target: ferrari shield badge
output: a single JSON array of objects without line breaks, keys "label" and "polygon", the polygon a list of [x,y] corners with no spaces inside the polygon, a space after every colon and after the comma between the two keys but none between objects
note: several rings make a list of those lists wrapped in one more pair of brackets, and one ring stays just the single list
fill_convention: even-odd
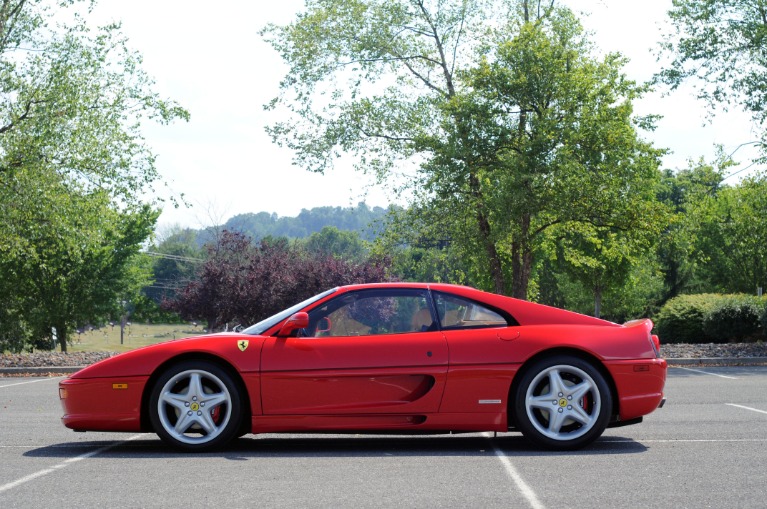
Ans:
[{"label": "ferrari shield badge", "polygon": [[247,340],[239,340],[237,343],[239,349],[244,352],[247,348],[249,344],[249,341]]}]

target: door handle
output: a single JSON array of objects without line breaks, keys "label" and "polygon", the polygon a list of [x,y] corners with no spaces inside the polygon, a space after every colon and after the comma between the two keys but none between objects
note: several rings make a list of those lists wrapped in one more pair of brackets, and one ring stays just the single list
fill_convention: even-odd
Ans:
[{"label": "door handle", "polygon": [[505,332],[500,332],[497,334],[499,339],[503,341],[511,341],[515,340],[519,338],[521,334],[519,331],[503,331]]}]

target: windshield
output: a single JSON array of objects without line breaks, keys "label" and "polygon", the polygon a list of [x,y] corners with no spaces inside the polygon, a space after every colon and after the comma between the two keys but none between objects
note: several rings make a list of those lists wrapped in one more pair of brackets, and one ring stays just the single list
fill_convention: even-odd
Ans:
[{"label": "windshield", "polygon": [[336,291],[338,288],[334,288],[314,296],[278,313],[255,324],[242,331],[243,334],[256,335],[262,334],[267,330],[286,318],[305,307],[315,302]]}]

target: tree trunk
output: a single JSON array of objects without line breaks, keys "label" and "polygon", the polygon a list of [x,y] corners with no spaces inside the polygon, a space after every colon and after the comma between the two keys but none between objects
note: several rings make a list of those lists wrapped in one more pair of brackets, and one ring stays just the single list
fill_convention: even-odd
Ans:
[{"label": "tree trunk", "polygon": [[494,292],[500,294],[505,294],[505,280],[501,260],[492,235],[492,229],[483,204],[483,197],[480,184],[476,174],[472,171],[469,176],[470,182],[471,194],[475,201],[477,209],[476,215],[481,242],[487,255]]},{"label": "tree trunk", "polygon": [[59,324],[54,328],[56,329],[57,339],[59,341],[62,353],[67,353],[67,345],[68,341],[67,334],[67,329],[65,325]]},{"label": "tree trunk", "polygon": [[527,299],[527,292],[532,269],[532,250],[530,245],[529,232],[531,218],[529,214],[523,214],[519,222],[519,236],[512,241],[512,297],[525,300]]},{"label": "tree trunk", "polygon": [[[530,213],[524,212],[519,219],[519,235],[514,238],[512,244],[512,297],[524,300],[527,300],[527,293],[532,267],[532,252],[530,244],[529,233],[531,218]],[[527,127],[527,108],[522,105],[518,122],[518,134],[520,139],[524,139]],[[524,19],[526,23],[529,22],[529,13],[527,0],[523,1],[524,13]]]},{"label": "tree trunk", "polygon": [[505,294],[505,279],[499,254],[491,235],[491,228],[487,218],[480,210],[477,215],[482,242],[485,248],[486,253],[488,257],[489,265],[495,293],[501,294]]},{"label": "tree trunk", "polygon": [[532,254],[527,246],[522,242],[512,242],[512,297],[524,300],[527,300],[527,293],[532,270]]},{"label": "tree trunk", "polygon": [[602,292],[601,286],[596,286],[594,290],[595,308],[594,316],[597,318],[601,317]]}]

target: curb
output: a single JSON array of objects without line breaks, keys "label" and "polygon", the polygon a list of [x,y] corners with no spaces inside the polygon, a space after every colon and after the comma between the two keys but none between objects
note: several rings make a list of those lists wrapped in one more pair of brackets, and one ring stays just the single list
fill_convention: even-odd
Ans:
[{"label": "curb", "polygon": [[86,366],[64,366],[60,367],[54,366],[47,366],[45,367],[18,367],[0,368],[0,375],[9,375],[46,376],[66,374],[74,373],[84,368]]},{"label": "curb", "polygon": [[719,358],[668,358],[666,359],[669,366],[750,366],[767,365],[767,357],[746,357],[742,358],[732,357],[723,357]]}]

